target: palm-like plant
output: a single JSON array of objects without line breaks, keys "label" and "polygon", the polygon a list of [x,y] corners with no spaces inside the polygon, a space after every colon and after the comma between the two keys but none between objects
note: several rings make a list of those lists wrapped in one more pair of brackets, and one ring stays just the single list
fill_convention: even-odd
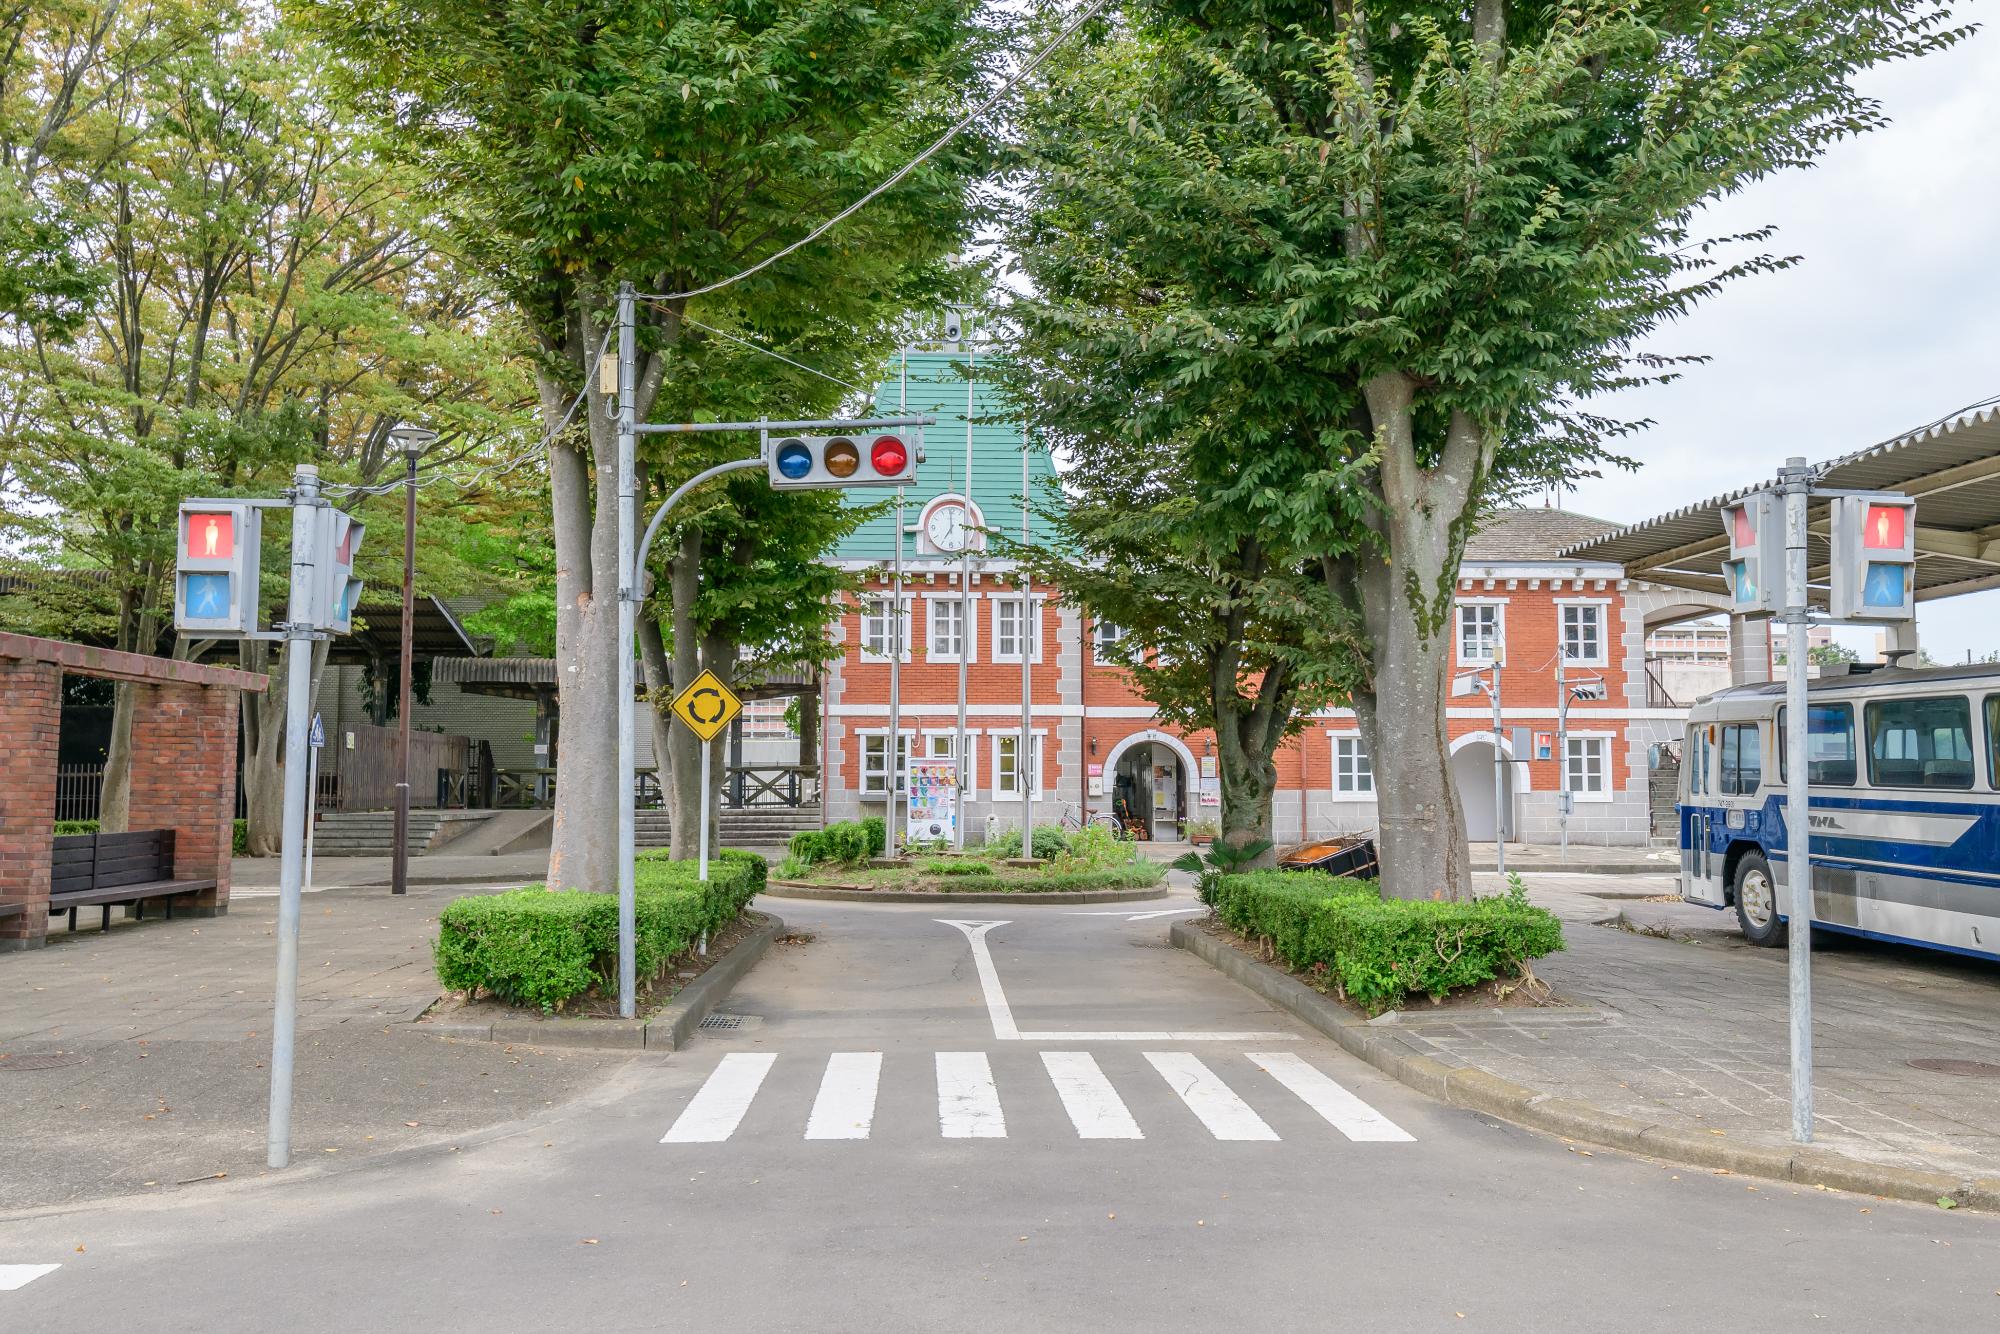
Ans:
[{"label": "palm-like plant", "polygon": [[1196,876],[1198,896],[1204,904],[1212,904],[1211,890],[1220,878],[1242,871],[1275,846],[1271,840],[1254,840],[1240,844],[1232,844],[1218,838],[1206,852],[1190,851],[1169,864],[1174,869],[1185,871]]}]

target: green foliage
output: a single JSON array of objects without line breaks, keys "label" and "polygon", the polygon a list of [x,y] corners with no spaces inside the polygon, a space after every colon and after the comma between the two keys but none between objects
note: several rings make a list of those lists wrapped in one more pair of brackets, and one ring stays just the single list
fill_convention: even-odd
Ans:
[{"label": "green foliage", "polygon": [[[1122,867],[1142,860],[1137,844],[1119,833],[1094,825],[1073,831],[1064,831],[1064,847],[1050,856],[1046,869],[1047,873],[1064,874]],[[1037,829],[1038,843],[1042,831]]]},{"label": "green foliage", "polygon": [[1197,894],[1203,902],[1212,904],[1212,894],[1217,881],[1222,877],[1239,873],[1272,849],[1273,843],[1268,840],[1253,840],[1236,845],[1218,840],[1209,845],[1206,852],[1192,851],[1177,858],[1171,863],[1171,867],[1197,876]]},{"label": "green foliage", "polygon": [[100,830],[100,821],[93,820],[56,820],[54,826],[54,834],[58,837],[84,835],[96,833]]},{"label": "green foliage", "polygon": [[887,824],[883,817],[870,816],[863,818],[860,822],[866,838],[868,856],[882,856],[886,847]]},{"label": "green foliage", "polygon": [[971,858],[950,858],[934,857],[925,859],[921,864],[921,870],[927,875],[954,877],[985,876],[990,877],[995,874],[994,867],[988,862]]},{"label": "green foliage", "polygon": [[870,829],[871,820],[835,822],[819,830],[805,830],[794,834],[788,844],[789,860],[808,865],[821,864],[856,865],[879,853],[882,846],[880,839],[885,829],[885,822],[876,817]]},{"label": "green foliage", "polygon": [[1064,892],[1148,888],[1160,884],[1165,878],[1166,868],[1157,863],[1139,859],[1121,866],[1069,871],[1052,866],[1039,868],[1018,882],[1011,877],[1003,878],[1002,888],[1010,888],[1016,882],[1037,892]]},{"label": "green foliage", "polygon": [[[438,979],[445,988],[553,1012],[592,988],[609,991],[616,987],[618,902],[616,894],[550,890],[534,886],[505,894],[459,897],[441,912],[434,954]],[[686,951],[703,935],[731,923],[764,884],[763,858],[726,849],[711,865],[709,882],[701,883],[695,864],[642,855],[636,864],[636,972],[642,982],[657,978],[673,958]]]},{"label": "green foliage", "polygon": [[1525,974],[1532,960],[1564,948],[1560,920],[1512,894],[1462,901],[1381,899],[1376,882],[1341,879],[1316,872],[1263,871],[1217,877],[1209,897],[1219,919],[1241,935],[1266,942],[1277,958],[1301,975],[1374,1013],[1399,1006],[1412,993],[1439,999],[1461,989]]},{"label": "green foliage", "polygon": [[[1070,844],[1070,837],[1061,826],[1039,824],[1034,827],[1032,856],[1043,860],[1054,859],[1067,850]],[[1022,838],[1019,828],[1002,831],[979,848],[980,855],[998,858],[1018,858],[1022,856]]]},{"label": "green foliage", "polygon": [[[54,833],[57,837],[97,833],[100,828],[99,820],[57,820],[54,826]],[[231,856],[244,856],[248,854],[247,820],[235,818],[232,822],[232,835]]]}]

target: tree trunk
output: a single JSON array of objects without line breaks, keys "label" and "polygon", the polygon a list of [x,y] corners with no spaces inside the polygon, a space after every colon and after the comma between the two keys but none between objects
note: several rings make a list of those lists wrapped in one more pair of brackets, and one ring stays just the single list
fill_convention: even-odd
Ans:
[{"label": "tree trunk", "polygon": [[136,693],[134,682],[120,681],[115,683],[113,712],[100,791],[98,819],[101,831],[106,833],[127,832],[129,820],[132,718]]},{"label": "tree trunk", "polygon": [[662,809],[668,811],[670,822],[673,803],[672,722],[673,716],[668,705],[671,689],[668,659],[660,626],[656,618],[648,616],[640,620],[637,633],[640,648],[644,682],[648,697],[645,713],[650,730],[657,786],[661,794]]},{"label": "tree trunk", "polygon": [[1379,528],[1389,559],[1357,561],[1356,590],[1372,649],[1372,683],[1353,700],[1369,744],[1376,785],[1383,894],[1392,897],[1465,899],[1473,894],[1465,818],[1450,772],[1446,703],[1453,648],[1455,594],[1466,519],[1490,460],[1494,438],[1459,412],[1453,412],[1444,449],[1435,468],[1418,466],[1414,433],[1413,386],[1408,377],[1391,372],[1368,382],[1366,396],[1381,455]]},{"label": "tree trunk", "polygon": [[[671,609],[673,678],[678,689],[683,689],[701,672],[700,639],[694,623],[694,605],[698,595],[702,542],[700,531],[689,526],[680,532],[677,551],[671,563],[669,583]],[[705,762],[698,739],[683,726],[670,729],[673,782],[670,798],[673,860],[685,860],[698,856],[699,819],[704,818],[700,806],[700,764]]]},{"label": "tree trunk", "polygon": [[[249,856],[277,856],[282,852],[283,826],[284,754],[289,643],[274,654],[267,643],[245,643],[243,663],[246,669],[265,671],[271,684],[262,694],[244,694],[242,703],[243,753],[242,777],[245,797],[247,845]],[[323,640],[315,645],[308,699],[315,700],[329,644]]]},{"label": "tree trunk", "polygon": [[[615,426],[596,387],[596,367],[590,363],[599,339],[592,315],[602,304],[580,293],[578,323],[570,350],[586,378],[588,450],[569,432],[549,445],[557,589],[557,668],[562,747],[553,818],[548,883],[552,887],[611,892],[617,884],[617,686],[618,486]],[[537,377],[546,427],[555,427],[573,392],[549,377]]]}]

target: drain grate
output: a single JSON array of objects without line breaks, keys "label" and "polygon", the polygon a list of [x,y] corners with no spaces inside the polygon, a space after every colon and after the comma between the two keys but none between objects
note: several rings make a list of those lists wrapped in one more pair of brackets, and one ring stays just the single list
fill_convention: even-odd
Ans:
[{"label": "drain grate", "polygon": [[48,1052],[44,1053],[0,1053],[0,1071],[15,1070],[42,1070],[66,1067],[83,1063],[87,1059],[83,1054],[74,1052]]},{"label": "drain grate", "polygon": [[1908,1066],[1929,1072],[1968,1077],[2000,1078],[2000,1064],[1965,1059],[1943,1058],[1921,1058],[1907,1061]]},{"label": "drain grate", "polygon": [[742,1028],[747,1016],[739,1014],[711,1013],[702,1019],[698,1027],[702,1029],[717,1030],[730,1030]]}]

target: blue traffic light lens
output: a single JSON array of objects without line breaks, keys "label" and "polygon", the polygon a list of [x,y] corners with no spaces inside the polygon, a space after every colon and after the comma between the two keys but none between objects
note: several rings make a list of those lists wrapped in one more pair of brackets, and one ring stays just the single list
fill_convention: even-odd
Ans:
[{"label": "blue traffic light lens", "polygon": [[1902,608],[1906,599],[1905,567],[1899,564],[1869,563],[1866,567],[1863,588],[1863,605],[1872,608]]},{"label": "blue traffic light lens", "polygon": [[797,480],[803,478],[812,470],[812,458],[809,449],[801,442],[794,440],[782,444],[777,451],[776,460],[778,470],[786,479]]}]

